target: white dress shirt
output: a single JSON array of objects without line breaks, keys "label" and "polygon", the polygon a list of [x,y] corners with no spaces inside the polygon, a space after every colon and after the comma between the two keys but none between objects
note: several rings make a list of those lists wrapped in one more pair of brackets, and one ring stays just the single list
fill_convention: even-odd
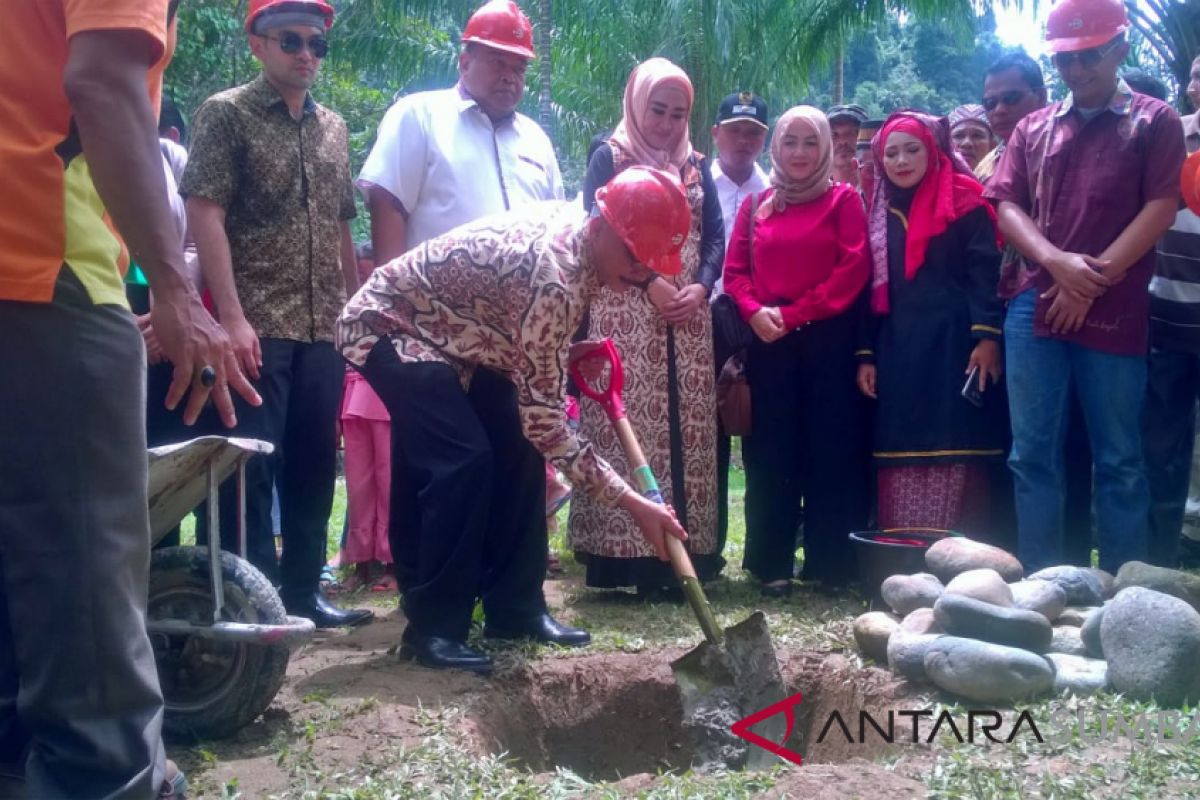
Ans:
[{"label": "white dress shirt", "polygon": [[[711,161],[711,172],[722,210],[725,228],[725,245],[727,250],[729,244],[736,215],[743,201],[752,193],[757,193],[769,188],[769,179],[767,174],[756,162],[753,166],[753,172],[744,184],[737,184],[724,174],[719,157]],[[713,298],[723,290],[723,278],[717,281],[712,292]]]},{"label": "white dress shirt", "polygon": [[559,166],[549,138],[533,120],[519,113],[496,124],[457,86],[450,89],[412,94],[397,101],[386,113],[380,125],[375,143],[359,177],[359,187],[379,186],[394,196],[408,213],[406,243],[409,249],[465,223],[536,202],[564,198]]}]

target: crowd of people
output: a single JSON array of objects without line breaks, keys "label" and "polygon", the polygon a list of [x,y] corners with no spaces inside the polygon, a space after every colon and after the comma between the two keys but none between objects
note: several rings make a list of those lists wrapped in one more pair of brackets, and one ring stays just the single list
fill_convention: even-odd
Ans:
[{"label": "crowd of people", "polygon": [[[147,557],[145,446],[222,431],[272,442],[276,452],[249,462],[245,500],[249,559],[275,584],[288,611],[328,628],[366,623],[371,611],[338,608],[320,587],[342,441],[350,514],[340,557],[351,586],[399,587],[407,624],[398,652],[428,667],[489,672],[491,657],[467,642],[476,601],[482,601],[485,637],[585,646],[588,632],[556,621],[545,603],[549,520],[569,498],[567,543],[594,588],[631,587],[654,598],[674,590],[664,536],[682,539],[702,581],[723,572],[732,430],[740,434],[746,477],[744,567],[768,598],[787,595],[799,580],[838,593],[856,578],[848,533],[871,528],[964,532],[1015,551],[1028,570],[1098,558],[1109,572],[1134,559],[1178,566],[1200,391],[1199,221],[1179,200],[1183,158],[1200,147],[1196,114],[1180,118],[1147,75],[1122,75],[1128,23],[1120,0],[1060,0],[1050,12],[1046,38],[1067,96],[1051,104],[1038,63],[1017,52],[989,67],[979,101],[941,114],[901,108],[878,120],[856,105],[791,107],[774,119],[757,93],[737,90],[719,103],[712,156],[696,151],[689,130],[696,90],[683,68],[656,56],[634,66],[619,118],[593,142],[580,198],[566,200],[556,153],[544,130],[518,110],[534,53],[530,20],[511,0],[490,0],[466,22],[454,87],[402,97],[386,112],[362,172],[352,175],[345,121],[311,95],[335,16],[326,0],[250,0],[244,27],[261,75],[204,101],[190,122],[166,106],[153,133],[161,76],[175,42],[174,2],[16,0],[13,24],[0,28],[0,165],[29,195],[10,194],[0,221],[0,347],[12,378],[0,394],[0,434],[15,454],[0,467],[0,765],[24,777],[32,796],[181,797],[183,776],[162,754],[160,692],[144,627]],[[603,407],[577,394],[568,365],[589,362],[603,338],[614,342],[625,368],[624,408],[667,504],[659,506],[632,489],[632,467]],[[749,391],[749,423],[734,424],[716,384],[729,378]],[[370,212],[371,241],[354,246],[355,191]],[[236,531],[233,485],[222,487],[222,532]],[[1186,93],[1200,107],[1200,58]]]}]

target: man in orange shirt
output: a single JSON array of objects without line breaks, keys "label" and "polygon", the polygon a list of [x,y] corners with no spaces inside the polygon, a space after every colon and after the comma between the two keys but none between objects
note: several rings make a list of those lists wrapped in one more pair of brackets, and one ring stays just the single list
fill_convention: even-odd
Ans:
[{"label": "man in orange shirt", "polygon": [[173,3],[166,0],[6,0],[0,34],[0,168],[8,190],[0,194],[0,436],[4,449],[0,459],[0,764],[25,777],[27,797],[120,798],[178,794],[178,786],[163,783],[165,767],[160,733],[163,705],[145,622],[149,550],[144,413],[144,357],[142,341],[125,302],[120,272],[127,250],[145,270],[155,294],[153,325],[176,374],[166,402],[173,409],[190,391],[184,421],[193,422],[210,394],[228,425],[234,423],[229,387],[253,402],[255,393],[239,370],[226,335],[205,311],[184,275],[180,237],[170,214],[155,122],[161,76],[171,52]]}]

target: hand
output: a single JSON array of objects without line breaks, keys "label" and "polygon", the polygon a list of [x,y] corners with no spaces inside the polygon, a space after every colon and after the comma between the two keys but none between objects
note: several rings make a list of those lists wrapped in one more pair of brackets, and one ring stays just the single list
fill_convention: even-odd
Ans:
[{"label": "hand", "polygon": [[[251,405],[261,405],[261,399],[241,370],[226,331],[207,313],[194,289],[189,287],[174,291],[163,290],[156,297],[151,313],[151,323],[164,356],[174,365],[173,379],[165,400],[166,408],[174,410],[191,389],[183,417],[185,424],[192,425],[197,418],[211,392],[218,411],[226,427],[234,427],[237,423],[229,388],[231,387]],[[202,385],[199,375],[203,366],[211,366],[217,375],[212,387]]]},{"label": "hand", "polygon": [[650,284],[646,291],[650,300],[655,307],[661,314],[667,306],[674,300],[677,293],[676,287],[668,281],[657,276]]},{"label": "hand", "polygon": [[1046,267],[1058,284],[1082,298],[1094,299],[1102,295],[1112,282],[1108,277],[1101,273],[1111,267],[1111,262],[1103,261],[1087,255],[1065,252],[1047,262]]},{"label": "hand", "polygon": [[1046,315],[1046,321],[1054,334],[1074,333],[1082,327],[1093,302],[1092,298],[1082,297],[1056,285],[1044,294],[1044,298],[1053,300],[1052,304]]},{"label": "hand", "polygon": [[669,535],[685,542],[688,537],[676,518],[674,511],[670,506],[657,504],[632,491],[627,491],[617,504],[629,513],[647,540],[654,548],[660,561],[669,561],[669,555],[666,546],[665,536]]},{"label": "hand", "polygon": [[975,366],[979,366],[978,387],[981,392],[986,390],[989,375],[994,385],[1002,375],[1003,369],[1000,348],[997,342],[993,340],[980,340],[972,351],[965,372],[969,373]]},{"label": "hand", "polygon": [[703,285],[698,283],[686,286],[676,292],[674,297],[660,310],[664,318],[671,324],[683,324],[705,305],[707,297],[707,291]]},{"label": "hand", "polygon": [[223,325],[228,332],[229,338],[238,363],[245,374],[256,380],[260,377],[260,371],[262,364],[261,346],[257,335],[252,326],[242,316],[238,315]]},{"label": "hand", "polygon": [[150,313],[145,315],[135,316],[135,322],[143,338],[147,356],[147,365],[151,366],[164,362],[165,358],[152,325]]},{"label": "hand", "polygon": [[577,366],[588,384],[595,385],[603,380],[607,359],[593,355],[602,348],[602,343],[598,341],[582,341],[572,343],[569,348],[568,365]]},{"label": "hand", "polygon": [[762,307],[752,315],[749,324],[756,335],[765,343],[771,343],[785,335],[787,331],[782,319],[782,315],[778,308],[770,307]]},{"label": "hand", "polygon": [[877,370],[875,364],[864,364],[858,366],[856,382],[859,389],[864,395],[873,399],[877,399]]}]

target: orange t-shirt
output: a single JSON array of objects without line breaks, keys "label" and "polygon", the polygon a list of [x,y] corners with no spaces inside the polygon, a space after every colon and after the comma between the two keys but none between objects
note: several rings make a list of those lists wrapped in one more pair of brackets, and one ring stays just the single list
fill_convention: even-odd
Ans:
[{"label": "orange t-shirt", "polygon": [[95,303],[125,304],[120,274],[123,245],[113,230],[91,180],[86,161],[73,144],[71,111],[63,85],[70,37],[80,32],[101,30],[138,30],[153,38],[156,63],[150,67],[148,89],[155,107],[159,103],[163,74],[172,49],[168,34],[168,0],[4,0],[0,26],[0,171],[6,187],[0,194],[0,299],[42,302],[51,301],[56,278],[65,264],[80,278]]}]

